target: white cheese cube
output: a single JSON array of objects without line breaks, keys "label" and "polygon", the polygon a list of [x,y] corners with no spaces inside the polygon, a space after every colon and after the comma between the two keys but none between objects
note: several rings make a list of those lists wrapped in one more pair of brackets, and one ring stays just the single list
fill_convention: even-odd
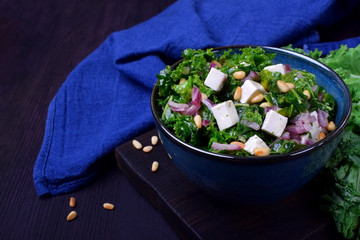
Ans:
[{"label": "white cheese cube", "polygon": [[318,121],[318,116],[316,111],[314,111],[310,113],[310,115],[315,117],[316,119],[316,121],[312,122],[312,126],[310,130],[309,131],[310,134],[312,139],[315,141],[319,141],[318,140],[319,133],[323,130],[322,129],[319,124]]},{"label": "white cheese cube", "polygon": [[260,148],[269,148],[266,144],[261,138],[256,135],[255,135],[251,137],[245,142],[245,145],[244,150],[253,155],[254,155],[254,153],[255,149]]},{"label": "white cheese cube", "polygon": [[241,85],[242,93],[240,101],[242,103],[249,103],[253,97],[259,93],[264,93],[265,91],[261,84],[252,80],[246,80],[242,86]]},{"label": "white cheese cube", "polygon": [[267,70],[273,72],[279,72],[283,75],[285,75],[285,68],[283,64],[275,64],[277,65],[273,65],[265,67],[264,70]]},{"label": "white cheese cube", "polygon": [[266,115],[266,116],[261,129],[266,132],[276,137],[281,137],[282,134],[287,124],[288,120],[288,118],[280,114],[273,110],[270,110]]},{"label": "white cheese cube", "polygon": [[220,131],[224,129],[228,128],[234,125],[238,122],[240,121],[239,116],[234,104],[231,100],[218,104],[211,108],[211,110],[215,118]]},{"label": "white cheese cube", "polygon": [[204,82],[205,85],[216,91],[220,91],[222,88],[227,77],[227,74],[226,74],[215,68],[211,68],[209,73]]}]

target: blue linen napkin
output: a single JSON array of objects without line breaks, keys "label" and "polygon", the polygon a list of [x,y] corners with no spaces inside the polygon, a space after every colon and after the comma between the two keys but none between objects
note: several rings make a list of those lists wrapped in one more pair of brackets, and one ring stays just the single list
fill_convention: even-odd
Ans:
[{"label": "blue linen napkin", "polygon": [[352,0],[343,1],[327,0],[316,1],[310,0],[279,1],[267,0],[240,1],[236,0],[221,1],[213,0],[179,0],[158,15],[145,22],[128,29],[111,34],[101,46],[79,64],[67,78],[49,105],[44,140],[34,167],[33,177],[36,190],[39,196],[55,195],[72,191],[88,183],[98,172],[98,167],[103,156],[113,150],[118,145],[153,127],[153,122],[150,109],[150,95],[152,87],[156,80],[156,76],[165,66],[180,58],[182,50],[188,48],[202,48],[242,44],[251,44],[283,46],[293,42],[295,47],[303,44],[318,42],[319,37],[315,29],[319,26],[327,26],[345,16],[355,5],[358,1]]},{"label": "blue linen napkin", "polygon": [[339,41],[330,42],[320,43],[310,43],[304,44],[302,48],[303,48],[305,52],[312,51],[316,49],[323,52],[321,53],[324,55],[326,55],[330,53],[330,51],[340,48],[341,45],[347,45],[348,48],[354,48],[358,45],[360,44],[360,36],[358,37],[357,37],[346,39]]}]

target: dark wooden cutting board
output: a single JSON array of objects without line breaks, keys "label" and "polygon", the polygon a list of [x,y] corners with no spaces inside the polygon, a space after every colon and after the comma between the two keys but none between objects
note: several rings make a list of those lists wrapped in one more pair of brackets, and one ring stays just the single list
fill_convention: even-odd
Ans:
[{"label": "dark wooden cutting board", "polygon": [[[117,147],[115,151],[118,166],[131,183],[164,217],[182,239],[302,239],[337,239],[338,236],[330,215],[320,209],[320,186],[315,179],[297,192],[285,199],[270,204],[255,206],[244,206],[234,205],[218,201],[209,197],[183,176],[168,156],[160,141],[149,154],[134,148],[131,140]],[[144,145],[151,145],[150,137],[157,134],[155,129],[136,137]],[[151,170],[152,161],[159,161],[159,169],[154,174]]]}]

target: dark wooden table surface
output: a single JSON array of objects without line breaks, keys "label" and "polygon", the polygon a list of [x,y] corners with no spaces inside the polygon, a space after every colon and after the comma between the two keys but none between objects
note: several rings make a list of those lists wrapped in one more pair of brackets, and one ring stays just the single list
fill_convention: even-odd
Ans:
[{"label": "dark wooden table surface", "polygon": [[[91,184],[73,193],[42,199],[37,196],[33,184],[32,175],[34,163],[42,142],[48,105],[67,76],[78,63],[98,47],[110,33],[131,27],[150,18],[163,10],[175,1],[171,0],[132,0],[108,1],[90,0],[86,1],[68,0],[36,1],[14,0],[15,1],[3,0],[0,4],[0,180],[0,239],[178,239],[177,235],[154,207],[136,191],[116,166],[114,154],[111,153],[102,160],[103,164],[102,174]],[[359,6],[349,17],[331,27],[320,29],[321,41],[332,41],[360,35]],[[78,218],[72,222],[67,222],[66,217],[70,210],[68,203],[70,195],[77,199]],[[115,204],[115,211],[103,211],[102,202],[111,202]]]}]

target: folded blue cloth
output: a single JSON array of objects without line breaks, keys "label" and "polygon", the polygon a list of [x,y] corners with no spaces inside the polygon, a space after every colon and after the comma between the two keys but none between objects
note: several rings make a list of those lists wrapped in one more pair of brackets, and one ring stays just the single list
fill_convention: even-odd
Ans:
[{"label": "folded blue cloth", "polygon": [[339,41],[330,42],[320,43],[311,43],[305,44],[304,43],[303,48],[305,52],[312,51],[316,49],[321,50],[323,55],[326,55],[330,53],[330,51],[340,48],[341,45],[347,45],[348,48],[353,48],[360,44],[360,37],[355,37],[353,38],[346,39]]},{"label": "folded blue cloth", "polygon": [[79,64],[67,78],[50,104],[47,117],[44,141],[34,167],[34,185],[39,196],[54,195],[72,191],[89,182],[97,173],[98,166],[101,162],[101,157],[110,152],[118,145],[153,127],[153,122],[150,109],[150,95],[152,87],[156,80],[156,76],[165,66],[180,58],[182,50],[188,48],[202,48],[242,44],[251,44],[283,46],[293,42],[297,46],[318,41],[317,27],[331,24],[345,16],[355,5],[358,1],[352,0],[343,1],[327,0],[316,1],[310,0],[279,1],[273,0],[258,0],[248,1],[230,0],[226,1],[208,0],[179,0],[158,15],[147,21],[129,29],[111,34],[101,46]]}]

